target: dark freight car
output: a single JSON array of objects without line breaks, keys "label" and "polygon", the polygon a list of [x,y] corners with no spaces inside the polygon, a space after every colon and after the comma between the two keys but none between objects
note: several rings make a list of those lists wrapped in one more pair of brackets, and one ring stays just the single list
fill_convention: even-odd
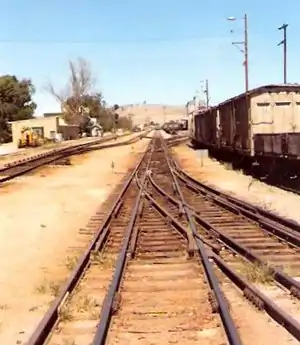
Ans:
[{"label": "dark freight car", "polygon": [[287,146],[288,154],[291,156],[295,156],[300,158],[300,133],[288,133],[287,136]]},{"label": "dark freight car", "polygon": [[255,154],[258,156],[266,155],[264,156],[285,157],[295,157],[300,158],[300,133],[278,133],[274,134],[258,134],[254,135],[254,146]]},{"label": "dark freight car", "polygon": [[244,94],[239,96],[222,103],[218,106],[219,110],[220,132],[220,147],[226,149],[234,150],[235,149],[245,151],[245,153],[250,150],[249,129],[249,114],[248,110],[249,102],[249,98]]},{"label": "dark freight car", "polygon": [[210,108],[208,111],[203,114],[203,139],[206,145],[210,145],[214,146],[217,145],[217,128],[218,130],[217,123],[217,117],[218,111],[217,107],[213,107],[215,108]]}]

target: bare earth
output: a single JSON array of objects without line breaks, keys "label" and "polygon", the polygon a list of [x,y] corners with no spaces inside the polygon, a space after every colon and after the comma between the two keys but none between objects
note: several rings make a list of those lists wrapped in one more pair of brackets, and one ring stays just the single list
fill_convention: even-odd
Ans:
[{"label": "bare earth", "polygon": [[[6,144],[0,145],[0,167],[5,164],[22,158],[29,157],[36,155],[40,153],[45,153],[52,150],[71,146],[90,142],[101,139],[98,137],[89,137],[87,138],[82,138],[75,140],[64,141],[60,143],[53,143],[45,144],[41,146],[33,148],[23,148],[19,149],[13,145],[13,143]],[[116,140],[129,140],[132,136],[136,136],[136,134],[131,134],[131,135],[119,138]],[[104,136],[105,137],[112,135],[111,133],[105,133]]]},{"label": "bare earth", "polygon": [[0,235],[0,344],[23,344],[35,327],[55,295],[63,279],[68,276],[70,267],[70,247],[75,247],[82,242],[86,245],[89,241],[90,237],[84,239],[78,235],[78,230],[86,225],[92,215],[99,209],[99,205],[105,200],[114,187],[124,176],[129,168],[136,164],[139,155],[147,145],[150,139],[144,139],[135,144],[93,152],[72,159],[74,166],[44,168],[33,175],[21,177],[10,184],[0,188],[0,210],[1,214]]}]

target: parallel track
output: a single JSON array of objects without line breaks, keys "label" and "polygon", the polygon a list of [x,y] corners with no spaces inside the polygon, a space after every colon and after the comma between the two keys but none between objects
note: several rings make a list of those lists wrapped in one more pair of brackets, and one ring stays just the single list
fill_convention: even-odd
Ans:
[{"label": "parallel track", "polygon": [[[185,200],[186,195],[171,168],[166,143],[158,136],[152,141],[141,162],[128,180],[103,222],[92,243],[74,271],[69,281],[30,339],[28,345],[40,345],[44,344],[59,345],[71,339],[76,345],[125,344],[171,344],[175,343],[196,344],[220,344],[241,345],[244,335],[238,328],[231,315],[230,309],[217,278],[223,282],[225,278],[219,275],[219,267],[257,306],[261,300],[256,296],[252,286],[240,277],[214,253],[210,249],[210,244],[197,239],[193,212]],[[294,319],[288,319],[282,310],[275,306],[275,311],[271,316],[283,325],[299,340],[300,336],[300,326]],[[153,185],[153,180],[162,185],[166,193],[163,199]],[[245,308],[253,308],[245,299]],[[215,264],[209,261],[209,257],[214,259]],[[267,304],[260,309],[266,309]]]},{"label": "parallel track", "polygon": [[[235,266],[242,263],[231,253],[239,253],[245,258],[255,263],[265,266],[279,283],[286,287],[292,294],[300,299],[300,282],[292,277],[300,276],[300,233],[295,225],[279,218],[271,214],[259,214],[259,210],[252,209],[248,204],[228,198],[220,192],[207,187],[190,178],[187,174],[181,171],[176,164],[173,164],[174,173],[176,177],[184,199],[193,213],[195,221],[195,235],[205,243],[214,251],[219,254],[221,248],[231,249],[220,254]],[[166,197],[171,192],[173,187],[170,183],[171,171],[160,176],[160,181],[152,180],[152,184],[162,197]],[[178,197],[169,198],[173,208],[177,209],[180,202]]]},{"label": "parallel track", "polygon": [[137,141],[149,132],[146,132],[137,137],[128,140],[120,143],[107,143],[107,142],[113,141],[113,137],[105,138],[82,144],[74,145],[70,147],[52,150],[45,153],[41,153],[30,157],[15,161],[7,164],[2,168],[0,170],[0,184],[11,180],[48,164],[53,164],[73,155],[83,154],[90,151],[95,150],[119,146],[125,145],[129,145]]}]

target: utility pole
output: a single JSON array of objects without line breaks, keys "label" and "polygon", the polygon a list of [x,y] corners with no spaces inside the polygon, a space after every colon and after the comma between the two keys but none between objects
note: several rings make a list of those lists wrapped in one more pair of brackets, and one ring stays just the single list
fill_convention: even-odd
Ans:
[{"label": "utility pole", "polygon": [[[246,94],[248,93],[249,89],[249,70],[248,51],[248,18],[247,14],[245,14],[243,20],[244,18],[244,40],[240,42],[232,42],[232,44],[240,50],[244,55],[244,64],[243,62],[245,73],[245,88]],[[238,19],[235,17],[227,17],[227,20],[231,21],[235,21]],[[239,48],[240,45],[244,45],[243,46],[244,49]]]},{"label": "utility pole", "polygon": [[248,61],[248,21],[247,14],[245,14],[244,17],[244,46],[245,62],[244,60],[245,68],[245,87],[246,93],[248,92],[249,88],[249,80]]},{"label": "utility pole", "polygon": [[205,84],[205,88],[204,92],[206,96],[206,106],[208,109],[209,105],[209,86],[208,79],[206,79]]},{"label": "utility pole", "polygon": [[288,24],[283,24],[282,26],[277,29],[279,30],[283,30],[284,35],[284,39],[279,43],[278,42],[278,46],[283,45],[283,60],[284,78],[284,84],[287,84],[287,35],[286,35]]}]

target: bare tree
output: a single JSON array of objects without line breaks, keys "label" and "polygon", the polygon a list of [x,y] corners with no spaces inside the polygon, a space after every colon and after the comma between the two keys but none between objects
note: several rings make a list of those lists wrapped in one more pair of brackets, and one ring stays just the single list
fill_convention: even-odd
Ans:
[{"label": "bare tree", "polygon": [[79,58],[75,61],[69,61],[69,70],[70,72],[69,79],[65,87],[61,90],[57,91],[52,83],[48,83],[46,87],[47,91],[61,104],[61,108],[65,116],[66,122],[80,124],[85,120],[85,110],[83,105],[83,101],[86,96],[91,94],[95,85],[96,81],[92,73],[90,65],[84,58]]}]

